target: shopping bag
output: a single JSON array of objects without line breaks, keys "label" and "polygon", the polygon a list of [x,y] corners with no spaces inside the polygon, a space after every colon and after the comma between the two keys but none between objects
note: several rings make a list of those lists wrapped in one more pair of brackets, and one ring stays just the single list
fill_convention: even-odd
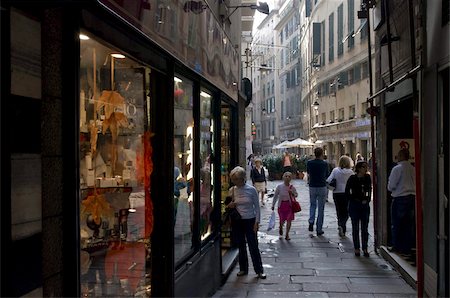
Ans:
[{"label": "shopping bag", "polygon": [[267,231],[269,231],[273,229],[274,229],[275,225],[275,212],[273,211],[269,219]]}]

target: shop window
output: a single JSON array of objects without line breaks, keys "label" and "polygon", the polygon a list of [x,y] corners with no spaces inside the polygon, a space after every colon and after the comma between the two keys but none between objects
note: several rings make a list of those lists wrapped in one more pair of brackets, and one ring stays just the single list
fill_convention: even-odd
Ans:
[{"label": "shop window", "polygon": [[202,162],[200,172],[200,235],[202,240],[206,239],[212,232],[212,225],[210,216],[214,206],[213,188],[214,176],[213,164],[211,162],[211,158],[214,148],[214,125],[212,111],[212,99],[211,92],[205,90],[200,92],[200,161]]},{"label": "shop window", "polygon": [[[221,132],[220,157],[221,165],[220,163],[221,187],[221,213],[223,216],[225,209],[225,201],[229,193],[230,183],[229,176],[231,161],[231,107],[224,102],[222,102],[221,111]],[[224,256],[229,249],[236,246],[235,240],[232,234],[230,221],[223,223],[221,232],[222,244],[222,256]],[[263,122],[262,125],[262,132],[258,129],[258,135],[265,135],[265,127]]]},{"label": "shop window", "polygon": [[150,69],[117,50],[100,42],[87,34],[82,34],[80,38],[80,162],[80,263],[82,296],[132,296],[150,292],[150,264],[150,237],[153,226],[152,206],[150,194],[150,177],[153,167],[152,163],[149,120],[149,103]]},{"label": "shop window", "polygon": [[174,195],[174,226],[175,262],[178,262],[190,252],[193,245],[193,236],[194,200],[194,184],[193,177],[194,165],[193,161],[194,141],[194,137],[193,133],[194,127],[193,104],[193,82],[179,75],[174,76]]}]

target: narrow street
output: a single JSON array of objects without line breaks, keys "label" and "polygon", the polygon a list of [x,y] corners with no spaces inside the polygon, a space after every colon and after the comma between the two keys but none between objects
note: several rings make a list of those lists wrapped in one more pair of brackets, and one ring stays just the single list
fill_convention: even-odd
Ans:
[{"label": "narrow street", "polygon": [[[290,235],[292,240],[288,241],[278,235],[278,214],[275,229],[268,232],[267,225],[271,212],[272,198],[266,198],[266,206],[262,207],[261,226],[258,235],[260,249],[267,279],[258,281],[250,263],[249,275],[241,277],[235,276],[240,267],[237,263],[224,285],[216,293],[213,297],[358,297],[416,297],[416,291],[383,259],[375,254],[373,247],[373,231],[372,216],[369,228],[369,250],[370,258],[354,257],[350,218],[347,224],[347,237],[341,239],[338,235],[335,206],[330,192],[328,201],[325,206],[324,235],[317,237],[315,232],[308,232],[309,202],[309,193],[305,180],[293,180],[293,184],[297,189],[302,210],[293,223]],[[269,193],[282,181],[270,181],[268,185]]]}]

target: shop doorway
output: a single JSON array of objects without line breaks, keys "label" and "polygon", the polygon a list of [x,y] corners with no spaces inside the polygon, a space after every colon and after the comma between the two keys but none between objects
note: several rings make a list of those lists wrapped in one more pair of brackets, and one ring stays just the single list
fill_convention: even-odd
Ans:
[{"label": "shop doorway", "polygon": [[[230,104],[222,100],[220,111],[221,130],[220,139],[220,180],[221,216],[222,218],[225,210],[225,201],[229,193],[230,183],[229,174],[235,163],[234,158],[233,133],[233,110]],[[222,274],[226,275],[232,267],[237,255],[237,250],[231,227],[229,222],[222,222],[221,235]]]},{"label": "shop doorway", "polygon": [[444,265],[439,269],[440,283],[439,289],[440,295],[446,297],[450,295],[450,286],[448,282],[450,263],[450,258],[448,252],[450,248],[448,238],[450,230],[450,223],[449,219],[450,215],[450,209],[447,202],[450,197],[449,190],[450,179],[449,172],[450,165],[449,160],[449,149],[450,122],[449,117],[450,109],[449,98],[450,94],[448,85],[449,75],[449,68],[447,68],[440,73],[441,80],[439,80],[440,89],[439,96],[439,107],[441,112],[440,117],[441,121],[440,122],[439,134],[441,139],[441,146],[439,156],[439,212],[439,235],[445,235],[446,237],[441,237],[438,250],[439,252],[439,262],[437,263]]},{"label": "shop doorway", "polygon": [[[386,136],[386,170],[385,174],[388,178],[392,169],[396,164],[396,156],[400,148],[399,145],[402,140],[408,143],[411,156],[414,156],[413,148],[414,150],[413,133],[413,113],[412,98],[408,97],[397,101],[395,103],[386,107],[386,125],[387,129]],[[386,216],[387,220],[386,224],[387,238],[387,245],[392,247],[391,220],[391,210],[392,198],[389,191],[386,199],[387,205],[385,209],[387,213]],[[415,266],[415,254],[404,257],[400,255],[406,261],[413,266]]]}]

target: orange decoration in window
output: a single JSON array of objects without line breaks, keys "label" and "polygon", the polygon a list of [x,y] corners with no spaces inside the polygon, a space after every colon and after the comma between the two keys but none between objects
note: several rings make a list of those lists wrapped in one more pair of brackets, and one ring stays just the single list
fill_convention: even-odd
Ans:
[{"label": "orange decoration in window", "polygon": [[145,238],[150,237],[151,233],[152,234],[154,222],[153,213],[153,203],[151,199],[151,175],[153,171],[153,165],[152,156],[153,150],[151,142],[151,138],[154,134],[149,131],[146,131],[143,136],[144,150],[144,175],[145,197]]},{"label": "orange decoration in window", "polygon": [[101,217],[108,217],[112,211],[110,204],[106,200],[102,194],[98,194],[95,190],[95,193],[91,195],[86,197],[86,199],[81,202],[83,206],[82,214],[91,214],[92,218],[98,226],[101,222]]}]

